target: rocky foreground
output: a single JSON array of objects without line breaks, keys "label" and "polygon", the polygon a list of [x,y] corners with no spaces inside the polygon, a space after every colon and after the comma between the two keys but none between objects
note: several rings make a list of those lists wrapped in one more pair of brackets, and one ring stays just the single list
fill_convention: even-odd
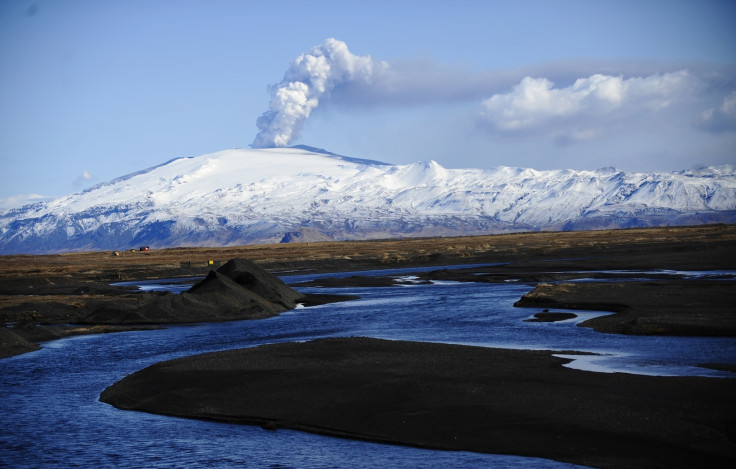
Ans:
[{"label": "rocky foreground", "polygon": [[359,338],[344,338],[272,345],[207,354],[159,363],[129,376],[105,390],[100,400],[121,408],[175,416],[260,425],[268,429],[289,428],[335,436],[440,449],[534,456],[602,468],[653,468],[732,467],[736,462],[736,379],[671,378],[585,372],[562,367],[566,360],[544,351],[526,351]]}]

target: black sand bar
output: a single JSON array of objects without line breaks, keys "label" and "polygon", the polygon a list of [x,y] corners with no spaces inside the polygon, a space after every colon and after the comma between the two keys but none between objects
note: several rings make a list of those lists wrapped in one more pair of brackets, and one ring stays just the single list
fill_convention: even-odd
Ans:
[{"label": "black sand bar", "polygon": [[129,376],[105,390],[100,399],[119,408],[176,416],[261,425],[267,429],[288,428],[335,436],[439,449],[536,456],[601,468],[648,467],[736,467],[736,380],[692,377],[655,377],[585,372],[562,367],[566,361],[547,351],[512,350],[361,338],[342,338],[272,345],[200,355],[156,364]]}]

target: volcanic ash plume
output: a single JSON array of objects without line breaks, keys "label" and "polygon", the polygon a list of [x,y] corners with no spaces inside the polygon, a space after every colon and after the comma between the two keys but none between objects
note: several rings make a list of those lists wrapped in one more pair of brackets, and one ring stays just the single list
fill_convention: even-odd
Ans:
[{"label": "volcanic ash plume", "polygon": [[389,67],[385,62],[374,62],[370,56],[358,56],[351,54],[344,42],[331,38],[320,45],[315,47],[309,52],[299,56],[286,72],[282,81],[271,89],[271,98],[268,111],[259,117],[256,123],[260,131],[251,146],[257,148],[284,147],[297,137],[305,121],[313,110],[319,105],[320,100],[329,97],[330,92],[338,86],[354,83],[370,84],[375,74]]}]

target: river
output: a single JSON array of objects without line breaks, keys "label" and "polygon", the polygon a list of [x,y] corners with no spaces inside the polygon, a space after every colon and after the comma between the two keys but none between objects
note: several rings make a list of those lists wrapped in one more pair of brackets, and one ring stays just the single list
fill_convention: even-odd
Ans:
[{"label": "river", "polygon": [[[736,340],[732,338],[641,337],[597,333],[575,324],[601,312],[576,312],[579,318],[555,323],[523,322],[539,310],[515,308],[511,305],[532,287],[516,283],[495,284],[440,282],[430,285],[410,285],[380,288],[301,289],[305,292],[357,294],[362,299],[308,308],[298,308],[269,319],[168,327],[164,329],[76,337],[45,343],[40,351],[0,360],[0,467],[126,467],[289,468],[462,467],[475,468],[500,467],[557,468],[574,466],[536,458],[428,450],[345,440],[286,430],[269,431],[256,427],[183,419],[118,410],[97,400],[103,389],[128,374],[162,360],[206,352],[280,342],[339,336],[369,336],[379,338],[443,342],[495,347],[587,351],[602,354],[592,359],[578,360],[567,366],[600,371],[668,375],[726,376],[724,372],[708,370],[695,365],[709,362],[736,363]],[[282,276],[289,283],[307,280],[317,275]],[[415,270],[406,269],[392,274],[410,277]]]}]

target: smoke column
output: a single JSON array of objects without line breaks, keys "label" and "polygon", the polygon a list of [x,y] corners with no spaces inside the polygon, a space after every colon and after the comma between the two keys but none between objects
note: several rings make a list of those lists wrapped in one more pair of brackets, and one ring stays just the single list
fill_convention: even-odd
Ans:
[{"label": "smoke column", "polygon": [[323,98],[328,97],[331,91],[337,86],[356,82],[370,84],[375,74],[389,67],[385,62],[374,62],[370,56],[358,56],[351,54],[344,42],[329,37],[322,45],[313,47],[310,52],[301,55],[295,59],[279,84],[271,88],[271,98],[268,110],[257,119],[256,125],[260,130],[251,146],[257,148],[284,147],[297,137],[305,121]]}]

